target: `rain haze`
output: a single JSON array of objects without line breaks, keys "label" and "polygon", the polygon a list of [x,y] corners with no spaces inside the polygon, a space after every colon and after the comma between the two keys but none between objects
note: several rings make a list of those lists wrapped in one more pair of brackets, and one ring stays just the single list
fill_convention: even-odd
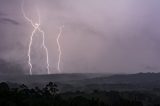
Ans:
[{"label": "rain haze", "polygon": [[[58,35],[60,26],[64,25],[62,34],[59,40],[62,52],[60,68],[62,73],[126,73],[149,72],[159,72],[160,68],[160,10],[160,1],[158,0],[109,0],[24,0],[24,8],[26,15],[32,19],[35,24],[38,19],[36,9],[38,7],[41,23],[41,29],[43,29],[45,33],[45,42],[48,50],[50,69],[50,73],[58,73],[57,67],[58,55],[58,48],[56,40]],[[23,16],[21,8],[22,0],[0,0],[0,62],[1,70],[0,74],[29,74],[28,57],[27,55],[30,36],[34,28]],[[33,44],[31,50],[31,58],[33,66],[32,70],[34,74],[46,74],[46,62],[45,51],[41,48],[42,38],[41,34],[37,32],[33,39]]]}]

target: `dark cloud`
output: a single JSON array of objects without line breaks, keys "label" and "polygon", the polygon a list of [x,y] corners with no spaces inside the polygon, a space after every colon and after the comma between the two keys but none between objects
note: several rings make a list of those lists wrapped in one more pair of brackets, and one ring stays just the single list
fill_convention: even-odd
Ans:
[{"label": "dark cloud", "polygon": [[151,71],[160,69],[158,68],[160,67],[151,66],[147,65],[146,67],[145,65],[145,69]]},{"label": "dark cloud", "polygon": [[20,23],[15,20],[7,18],[1,18],[0,21],[0,23],[9,23],[15,25],[20,25]]},{"label": "dark cloud", "polygon": [[0,16],[6,16],[6,14],[2,12],[0,12]]},{"label": "dark cloud", "polygon": [[12,63],[4,61],[5,60],[0,59],[0,75],[4,74],[2,75],[6,74],[5,75],[13,74],[11,75],[15,74],[13,75],[17,74],[16,75],[18,74],[22,74],[23,73],[22,69],[23,70],[21,66],[15,63]]},{"label": "dark cloud", "polygon": [[[41,21],[41,27],[45,32],[46,41],[46,45],[49,51],[49,59],[51,68],[50,68],[53,73],[58,71],[54,68],[57,67],[58,53],[56,40],[58,32],[59,31],[57,27],[58,26],[64,25],[63,33],[60,39],[60,42],[62,50],[62,57],[61,66],[62,72],[112,72],[116,73],[123,72],[133,73],[141,71],[151,71],[158,72],[160,61],[160,42],[160,33],[159,29],[160,23],[160,14],[159,10],[160,1],[156,0],[150,1],[152,0],[124,0],[120,1],[104,0],[42,0],[27,0],[24,4],[24,9],[27,16],[32,19],[34,23],[37,22],[37,13],[34,6],[37,6],[39,10]],[[0,47],[0,58],[3,58],[6,62],[15,61],[20,64],[25,65],[23,66],[27,69],[23,72],[27,72],[29,69],[27,62],[28,60],[27,54],[30,35],[33,29],[29,22],[24,18],[21,10],[21,4],[22,0],[0,0],[0,24]],[[39,73],[39,69],[45,69],[45,66],[40,65],[43,63],[45,64],[44,53],[39,46],[42,40],[41,37],[37,36],[33,38],[32,54],[33,68],[34,72]],[[14,27],[11,25],[20,25],[18,24],[23,23],[22,27]],[[34,68],[35,66],[40,68]],[[35,33],[38,35],[40,33]],[[34,55],[38,55],[37,57]]]}]

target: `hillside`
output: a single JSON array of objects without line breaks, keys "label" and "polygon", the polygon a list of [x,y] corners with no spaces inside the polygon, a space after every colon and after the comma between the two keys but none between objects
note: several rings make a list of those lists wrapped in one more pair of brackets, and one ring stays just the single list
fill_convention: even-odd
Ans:
[{"label": "hillside", "polygon": [[96,89],[105,90],[144,90],[144,89],[148,90],[155,89],[159,89],[160,87],[160,73],[147,73],[129,74],[119,74],[115,75],[107,74],[80,74],[76,73],[78,74],[61,74],[43,75],[36,75],[30,76],[26,75],[18,76],[1,76],[0,79],[1,82],[8,82],[9,84],[13,86],[17,84],[25,84],[31,87],[33,87],[37,86],[42,87],[49,82],[53,82],[57,83],[62,91],[85,90],[89,91],[92,90]]}]

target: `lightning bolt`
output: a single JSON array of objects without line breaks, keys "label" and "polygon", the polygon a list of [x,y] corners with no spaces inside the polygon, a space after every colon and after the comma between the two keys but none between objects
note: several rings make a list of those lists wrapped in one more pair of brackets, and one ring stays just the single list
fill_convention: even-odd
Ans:
[{"label": "lightning bolt", "polygon": [[64,25],[60,27],[59,28],[59,33],[57,37],[57,42],[59,54],[58,59],[58,63],[57,68],[59,72],[61,72],[60,65],[61,61],[61,57],[62,53],[61,48],[59,41],[60,38],[62,34],[62,30],[64,26]]},{"label": "lightning bolt", "polygon": [[26,16],[23,6],[24,8],[24,0],[21,5],[21,8],[23,16],[33,27],[34,29],[31,34],[30,39],[28,51],[28,63],[30,68],[29,73],[31,76],[33,74],[32,71],[31,54],[31,47],[33,42],[33,38],[35,35],[36,31],[40,31],[38,32],[42,33],[42,40],[43,38],[42,46],[44,49],[46,53],[46,57],[47,69],[47,73],[50,74],[49,65],[50,67],[49,63],[48,50],[45,44],[45,32],[41,29],[40,28],[41,22],[40,21],[40,17],[38,9],[37,8],[38,18],[38,23],[37,21],[34,25],[34,21],[33,23],[32,19],[31,19]]}]

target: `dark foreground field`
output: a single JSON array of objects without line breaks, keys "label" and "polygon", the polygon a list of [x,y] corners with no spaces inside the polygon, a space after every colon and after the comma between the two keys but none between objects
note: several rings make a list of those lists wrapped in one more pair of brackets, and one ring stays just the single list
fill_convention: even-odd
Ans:
[{"label": "dark foreground field", "polygon": [[0,79],[1,80],[0,87],[0,106],[160,106],[160,73],[140,73],[138,74],[132,74],[128,75],[124,74],[119,75],[97,74],[66,74],[50,75],[28,76],[1,76]]}]

